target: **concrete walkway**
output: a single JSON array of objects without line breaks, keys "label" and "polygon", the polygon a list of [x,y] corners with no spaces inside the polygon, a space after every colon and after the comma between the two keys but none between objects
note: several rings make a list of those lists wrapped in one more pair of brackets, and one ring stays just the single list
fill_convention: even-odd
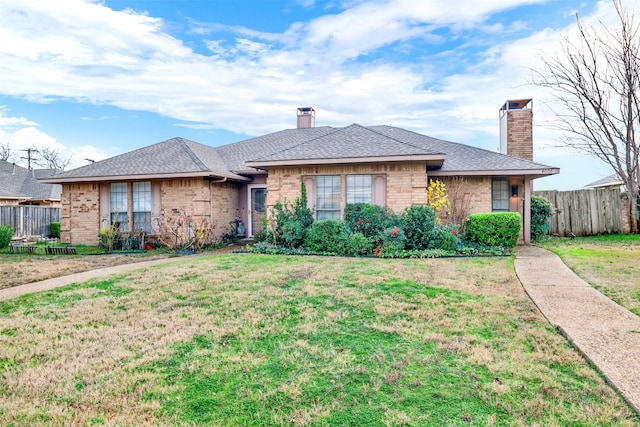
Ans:
[{"label": "concrete walkway", "polygon": [[176,258],[164,258],[148,261],[138,262],[109,267],[106,267],[53,278],[28,284],[2,289],[0,291],[0,301],[15,298],[27,294],[49,290],[75,283],[81,283],[90,279],[116,274],[124,273],[133,270],[145,268],[155,265],[168,263],[176,260]]},{"label": "concrete walkway", "polygon": [[516,248],[515,270],[518,277],[529,296],[548,320],[553,325],[605,376],[607,380],[627,401],[636,411],[640,413],[640,318],[612,301],[593,288],[575,274],[564,264],[558,256],[544,249],[530,245]]}]

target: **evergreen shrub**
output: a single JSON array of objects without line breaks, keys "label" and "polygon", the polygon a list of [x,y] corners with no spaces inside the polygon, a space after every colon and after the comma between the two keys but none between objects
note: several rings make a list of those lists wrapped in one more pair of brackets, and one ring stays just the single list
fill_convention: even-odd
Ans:
[{"label": "evergreen shrub", "polygon": [[495,212],[489,213],[472,214],[467,217],[465,227],[465,236],[466,240],[475,243],[494,247],[499,246],[510,249],[516,246],[519,238],[521,226],[521,218],[519,213],[515,212]]},{"label": "evergreen shrub", "polygon": [[347,225],[344,221],[334,220],[322,220],[314,222],[306,234],[305,245],[308,250],[313,253],[317,253],[339,255],[343,255],[347,253],[347,248],[349,240],[350,231]]}]

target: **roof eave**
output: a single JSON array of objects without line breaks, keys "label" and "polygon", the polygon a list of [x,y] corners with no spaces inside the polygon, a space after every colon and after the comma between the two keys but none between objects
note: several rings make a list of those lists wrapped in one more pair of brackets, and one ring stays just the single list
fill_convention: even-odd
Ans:
[{"label": "roof eave", "polygon": [[251,181],[251,179],[249,178],[233,174],[216,173],[208,172],[191,172],[189,173],[178,173],[156,174],[126,175],[94,176],[96,177],[83,177],[53,178],[39,179],[38,182],[49,183],[54,183],[61,184],[66,183],[89,182],[120,181],[143,180],[163,179],[184,178],[210,177],[213,178],[225,178],[234,181]]},{"label": "roof eave", "polygon": [[413,155],[391,156],[356,157],[338,158],[304,159],[293,159],[262,161],[245,161],[244,166],[256,168],[263,168],[285,166],[316,165],[326,165],[364,163],[418,162],[429,162],[433,164],[441,164],[445,159],[445,154],[431,154],[427,155]]},{"label": "roof eave", "polygon": [[443,170],[430,171],[427,173],[431,176],[531,176],[533,179],[557,174],[560,172],[560,168],[550,167],[549,168],[533,169],[500,170],[459,170],[457,171],[453,170],[441,171]]}]

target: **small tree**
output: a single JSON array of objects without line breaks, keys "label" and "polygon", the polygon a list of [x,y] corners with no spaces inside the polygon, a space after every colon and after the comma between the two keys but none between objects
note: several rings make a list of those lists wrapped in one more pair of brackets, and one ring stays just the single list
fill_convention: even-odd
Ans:
[{"label": "small tree", "polygon": [[438,217],[437,223],[440,223],[442,216],[448,216],[450,204],[446,189],[445,183],[439,180],[431,180],[427,189],[427,196],[428,204],[433,207]]}]

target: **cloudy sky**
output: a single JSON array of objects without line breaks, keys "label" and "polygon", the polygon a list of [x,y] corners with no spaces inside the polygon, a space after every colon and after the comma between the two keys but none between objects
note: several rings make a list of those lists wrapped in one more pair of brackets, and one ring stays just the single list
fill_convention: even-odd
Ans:
[{"label": "cloudy sky", "polygon": [[540,55],[554,52],[560,40],[575,31],[575,12],[586,22],[616,22],[611,2],[583,0],[209,0],[0,0],[0,142],[10,147],[18,164],[29,146],[45,147],[72,158],[72,168],[177,136],[216,146],[295,126],[296,107],[313,106],[316,110],[316,125],[345,126],[355,122],[364,125],[386,124],[495,151],[499,145],[498,110],[507,99],[533,98],[535,161],[562,168],[559,176],[536,180],[536,189],[576,189],[613,172],[596,159],[559,147],[560,138],[548,125],[554,119],[549,94],[530,84],[532,68],[538,68]]}]

